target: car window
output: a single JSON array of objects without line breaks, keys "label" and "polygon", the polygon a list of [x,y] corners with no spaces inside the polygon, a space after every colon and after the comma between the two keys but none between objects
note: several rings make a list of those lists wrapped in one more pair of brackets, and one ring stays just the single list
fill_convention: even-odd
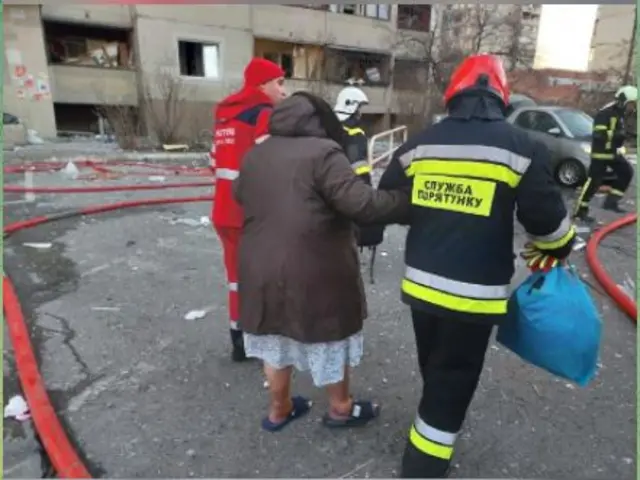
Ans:
[{"label": "car window", "polygon": [[592,135],[593,127],[593,118],[581,111],[573,109],[560,109],[555,112],[557,115],[574,137],[579,138],[588,137]]},{"label": "car window", "polygon": [[534,112],[527,111],[519,113],[514,123],[522,128],[529,129],[531,129],[531,114]]},{"label": "car window", "polygon": [[530,129],[541,132],[546,133],[553,128],[559,128],[559,126],[555,119],[549,114],[545,112],[535,111],[529,112],[531,115],[530,120],[531,124]]}]

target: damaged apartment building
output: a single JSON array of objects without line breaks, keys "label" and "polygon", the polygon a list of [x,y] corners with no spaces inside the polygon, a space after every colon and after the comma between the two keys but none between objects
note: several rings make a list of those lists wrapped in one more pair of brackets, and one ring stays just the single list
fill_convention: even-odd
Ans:
[{"label": "damaged apartment building", "polygon": [[241,86],[243,69],[252,56],[260,56],[278,63],[286,71],[288,90],[309,90],[333,102],[341,88],[350,83],[362,86],[371,100],[364,111],[366,121],[372,130],[380,130],[384,118],[392,123],[400,108],[394,94],[398,91],[413,91],[417,96],[425,86],[425,73],[419,57],[424,54],[404,47],[400,39],[414,38],[414,43],[426,42],[434,24],[432,5],[353,4],[281,5],[70,5],[6,5],[4,11],[5,39],[5,110],[45,137],[69,134],[98,133],[107,130],[118,116],[137,119],[147,130],[160,129],[173,122],[178,130],[174,136],[195,137],[210,129],[212,108],[220,99]]}]

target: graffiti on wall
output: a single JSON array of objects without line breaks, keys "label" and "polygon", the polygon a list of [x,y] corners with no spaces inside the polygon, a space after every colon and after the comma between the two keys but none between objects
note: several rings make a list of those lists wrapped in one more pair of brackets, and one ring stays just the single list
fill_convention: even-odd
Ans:
[{"label": "graffiti on wall", "polygon": [[42,71],[35,74],[29,71],[23,60],[22,53],[18,48],[12,47],[8,47],[5,52],[12,83],[15,87],[17,98],[35,101],[39,101],[50,97],[50,87],[48,75]]}]

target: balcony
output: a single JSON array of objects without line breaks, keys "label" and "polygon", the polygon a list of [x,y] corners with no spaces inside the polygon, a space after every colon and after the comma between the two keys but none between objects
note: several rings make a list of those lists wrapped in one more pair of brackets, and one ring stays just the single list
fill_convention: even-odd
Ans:
[{"label": "balcony", "polygon": [[107,69],[98,67],[78,66],[49,65],[49,73],[53,103],[95,105],[129,105],[134,106],[138,104],[137,76],[136,71],[117,69]]},{"label": "balcony", "polygon": [[326,29],[326,12],[317,9],[295,8],[291,6],[277,5],[260,5],[256,4],[251,6],[252,11],[251,20],[251,27],[254,37],[276,39],[292,42],[311,43],[322,44],[327,42]]},{"label": "balcony", "polygon": [[137,105],[137,74],[132,70],[131,45],[131,31],[127,29],[101,27],[45,21],[43,26],[53,99],[55,103],[78,104],[112,104]]}]

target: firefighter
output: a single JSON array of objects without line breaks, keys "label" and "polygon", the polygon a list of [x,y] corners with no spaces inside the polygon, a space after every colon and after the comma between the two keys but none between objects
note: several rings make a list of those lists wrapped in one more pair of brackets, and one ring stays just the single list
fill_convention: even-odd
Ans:
[{"label": "firefighter", "polygon": [[636,107],[638,95],[638,89],[633,86],[625,86],[616,91],[615,100],[599,110],[595,117],[594,123],[591,152],[591,160],[588,178],[582,190],[576,206],[575,217],[588,224],[594,223],[595,219],[589,215],[589,204],[594,195],[598,192],[603,183],[608,167],[612,170],[615,175],[603,204],[604,209],[624,214],[624,210],[620,207],[619,202],[630,184],[633,177],[633,168],[624,155],[624,142],[627,135],[624,124],[624,118],[629,110]]},{"label": "firefighter", "polygon": [[255,144],[266,138],[269,115],[274,104],[285,98],[284,81],[285,73],[279,65],[262,58],[253,58],[244,70],[244,85],[242,89],[222,100],[215,109],[214,116],[213,148],[212,167],[215,173],[216,184],[212,214],[212,222],[222,244],[228,284],[229,320],[232,349],[231,360],[238,362],[246,360],[242,332],[238,323],[237,251],[243,220],[242,212],[232,195],[232,182],[238,175],[241,160],[245,153]]},{"label": "firefighter", "polygon": [[401,477],[406,478],[445,478],[448,473],[456,439],[477,386],[492,329],[506,318],[510,279],[514,272],[514,212],[528,234],[535,250],[529,257],[532,270],[568,257],[576,234],[550,170],[550,153],[546,147],[505,121],[505,113],[509,92],[505,72],[499,58],[491,55],[476,55],[466,58],[453,74],[444,95],[448,117],[412,137],[396,151],[380,182],[379,189],[411,188],[412,204],[405,253],[406,268],[401,288],[403,302],[410,306],[416,340],[418,362],[423,381],[422,397],[402,458]]},{"label": "firefighter", "polygon": [[[372,184],[371,174],[372,170],[368,160],[368,140],[365,132],[361,126],[361,107],[369,103],[368,97],[359,87],[349,86],[342,89],[338,94],[334,110],[349,138],[347,149],[347,156],[356,175],[369,185]],[[384,227],[376,225],[359,225],[356,231],[357,243],[361,250],[366,247],[370,250],[370,280],[373,284],[373,267],[375,259],[376,248],[383,240]]]}]

